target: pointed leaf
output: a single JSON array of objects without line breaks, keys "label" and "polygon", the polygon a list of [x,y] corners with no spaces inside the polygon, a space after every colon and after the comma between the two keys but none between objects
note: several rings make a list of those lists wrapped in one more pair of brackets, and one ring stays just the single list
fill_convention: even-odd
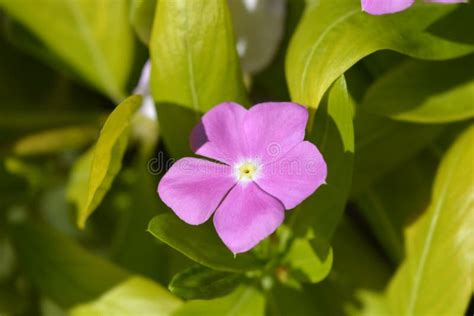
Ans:
[{"label": "pointed leaf", "polygon": [[[379,16],[371,16],[361,10],[360,1],[348,0],[321,0],[309,4],[290,45],[286,61],[286,73],[292,100],[316,109],[326,91],[336,79],[360,59],[376,51],[388,49],[422,59],[446,59],[465,55],[474,50],[474,44],[469,33],[474,26],[472,16],[473,5],[462,6],[456,12],[456,6],[420,5],[398,14]],[[446,19],[445,23],[450,25],[449,34],[445,34],[447,27],[431,24],[441,19]],[[466,38],[452,38],[461,34]],[[466,15],[463,10],[471,11]]]},{"label": "pointed leaf", "polygon": [[130,17],[130,21],[135,31],[144,44],[148,45],[151,35],[154,18],[157,4],[158,0],[131,0]]},{"label": "pointed leaf", "polygon": [[291,269],[303,274],[303,278],[302,281],[308,281],[312,283],[316,283],[322,281],[329,273],[331,269],[333,260],[333,253],[331,248],[327,255],[322,259],[316,254],[311,245],[310,242],[304,239],[295,239],[288,253],[283,260],[283,262],[289,264]]},{"label": "pointed leaf", "polygon": [[180,273],[176,274],[173,278],[168,287],[172,293],[185,299],[211,299],[226,295],[236,288],[243,277],[241,274],[232,273],[214,270],[201,266],[193,266]]},{"label": "pointed leaf", "polygon": [[249,270],[255,270],[259,268],[259,262],[249,253],[240,254],[235,257],[225,246],[218,236],[213,227],[211,222],[197,226],[193,226],[185,223],[173,214],[167,213],[156,216],[149,223],[148,231],[163,242],[174,248],[195,261],[201,264],[217,270],[236,272],[241,272]]},{"label": "pointed leaf", "polygon": [[474,126],[471,127],[461,135],[445,156],[442,161],[437,173],[432,193],[432,201],[426,212],[406,230],[405,238],[406,242],[406,258],[389,285],[387,303],[393,315],[462,315],[465,311],[470,300],[472,292],[472,285],[470,281],[472,266],[472,262],[468,251],[473,250],[474,236],[474,205],[473,184],[474,165],[472,159],[474,155]]},{"label": "pointed leaf", "polygon": [[128,98],[121,103],[116,108],[110,115],[103,127],[99,138],[95,146],[89,178],[87,192],[87,196],[83,197],[86,201],[82,208],[79,210],[77,222],[80,228],[84,228],[86,220],[100,203],[109,189],[115,177],[121,169],[122,159],[126,149],[130,122],[133,116],[141,104],[141,96],[136,95]]},{"label": "pointed leaf", "polygon": [[474,117],[474,77],[473,73],[474,65],[474,54],[466,57],[443,62],[417,61],[413,60],[403,63],[377,80],[369,89],[363,102],[363,109],[369,112],[390,117],[399,120],[423,123],[435,123],[462,120]]},{"label": "pointed leaf", "polygon": [[18,140],[15,144],[13,150],[14,154],[21,156],[25,156],[47,154],[55,153],[67,150],[76,149],[80,149],[91,142],[96,138],[98,131],[96,127],[90,126],[79,126],[77,127],[69,127],[46,130],[44,131],[28,135]]},{"label": "pointed leaf", "polygon": [[[309,230],[319,243],[326,243],[324,252],[329,251],[329,242],[344,211],[351,188],[353,167],[354,152],[353,105],[347,90],[345,81],[342,76],[330,90],[327,103],[318,110],[316,123],[308,138],[316,144],[321,151],[328,166],[328,173],[327,184],[322,186],[309,198],[293,211],[293,213],[290,224],[299,236],[306,236]],[[319,253],[320,259],[324,260],[327,253]]]}]

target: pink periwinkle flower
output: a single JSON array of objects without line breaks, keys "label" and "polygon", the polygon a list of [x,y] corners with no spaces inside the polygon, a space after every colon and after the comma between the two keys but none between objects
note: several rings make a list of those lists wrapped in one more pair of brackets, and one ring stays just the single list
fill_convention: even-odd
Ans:
[{"label": "pink periwinkle flower", "polygon": [[235,254],[248,251],[276,230],[283,222],[285,209],[292,209],[313,193],[320,185],[325,183],[327,168],[325,161],[316,146],[304,139],[308,113],[305,107],[289,102],[257,104],[248,110],[236,103],[227,102],[216,106],[204,115],[191,134],[191,146],[196,154],[216,160],[217,162],[194,158],[184,158],[177,161],[164,176],[158,185],[158,193],[162,200],[185,222],[192,225],[198,225],[205,222],[214,214],[213,220],[217,233],[226,246]]},{"label": "pink periwinkle flower", "polygon": [[[407,9],[414,4],[415,0],[362,0],[362,10],[370,14],[374,15],[378,15],[389,14],[399,12]],[[425,2],[432,3],[466,3],[468,0],[425,0]]]}]

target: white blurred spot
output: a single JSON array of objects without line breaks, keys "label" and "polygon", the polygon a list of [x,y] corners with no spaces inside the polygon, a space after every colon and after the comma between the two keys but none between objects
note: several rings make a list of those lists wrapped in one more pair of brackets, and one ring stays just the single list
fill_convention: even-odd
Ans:
[{"label": "white blurred spot", "polygon": [[150,91],[149,86],[150,82],[151,64],[149,59],[145,64],[142,70],[140,78],[138,83],[134,90],[135,95],[136,94],[145,95],[150,93]]},{"label": "white blurred spot", "polygon": [[143,97],[142,105],[139,111],[145,116],[153,120],[156,120],[157,116],[156,110],[153,99],[150,92],[150,84],[151,64],[149,59],[143,67],[141,75],[138,83],[134,90],[134,93],[142,95]]},{"label": "white blurred spot", "polygon": [[256,10],[258,2],[258,0],[243,0],[245,6],[249,12],[252,12]]},{"label": "white blurred spot", "polygon": [[157,114],[155,106],[153,99],[151,95],[147,95],[143,97],[143,100],[142,105],[139,111],[146,117],[152,119],[152,120],[156,120],[157,116]]},{"label": "white blurred spot", "polygon": [[241,57],[245,55],[247,48],[247,40],[244,38],[242,37],[238,39],[236,46],[238,54]]},{"label": "white blurred spot", "polygon": [[232,16],[232,20],[236,37],[236,49],[239,55],[243,71],[250,74],[255,74],[261,71],[271,63],[279,48],[284,32],[284,28],[286,13],[286,8],[287,0],[228,0],[229,6]]}]

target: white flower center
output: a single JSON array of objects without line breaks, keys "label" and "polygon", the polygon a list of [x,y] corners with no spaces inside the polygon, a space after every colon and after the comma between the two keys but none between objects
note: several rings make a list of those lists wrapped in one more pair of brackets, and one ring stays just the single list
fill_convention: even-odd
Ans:
[{"label": "white flower center", "polygon": [[260,166],[257,162],[250,160],[246,160],[241,162],[234,165],[234,173],[237,180],[237,181],[242,182],[247,182],[255,180],[259,173]]}]

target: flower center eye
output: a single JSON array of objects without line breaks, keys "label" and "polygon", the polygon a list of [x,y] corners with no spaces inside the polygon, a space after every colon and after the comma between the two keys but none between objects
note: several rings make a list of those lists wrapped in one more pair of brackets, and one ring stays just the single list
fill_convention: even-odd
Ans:
[{"label": "flower center eye", "polygon": [[235,166],[235,175],[238,181],[248,182],[249,181],[254,180],[258,172],[258,168],[257,164],[253,162],[245,161]]}]

